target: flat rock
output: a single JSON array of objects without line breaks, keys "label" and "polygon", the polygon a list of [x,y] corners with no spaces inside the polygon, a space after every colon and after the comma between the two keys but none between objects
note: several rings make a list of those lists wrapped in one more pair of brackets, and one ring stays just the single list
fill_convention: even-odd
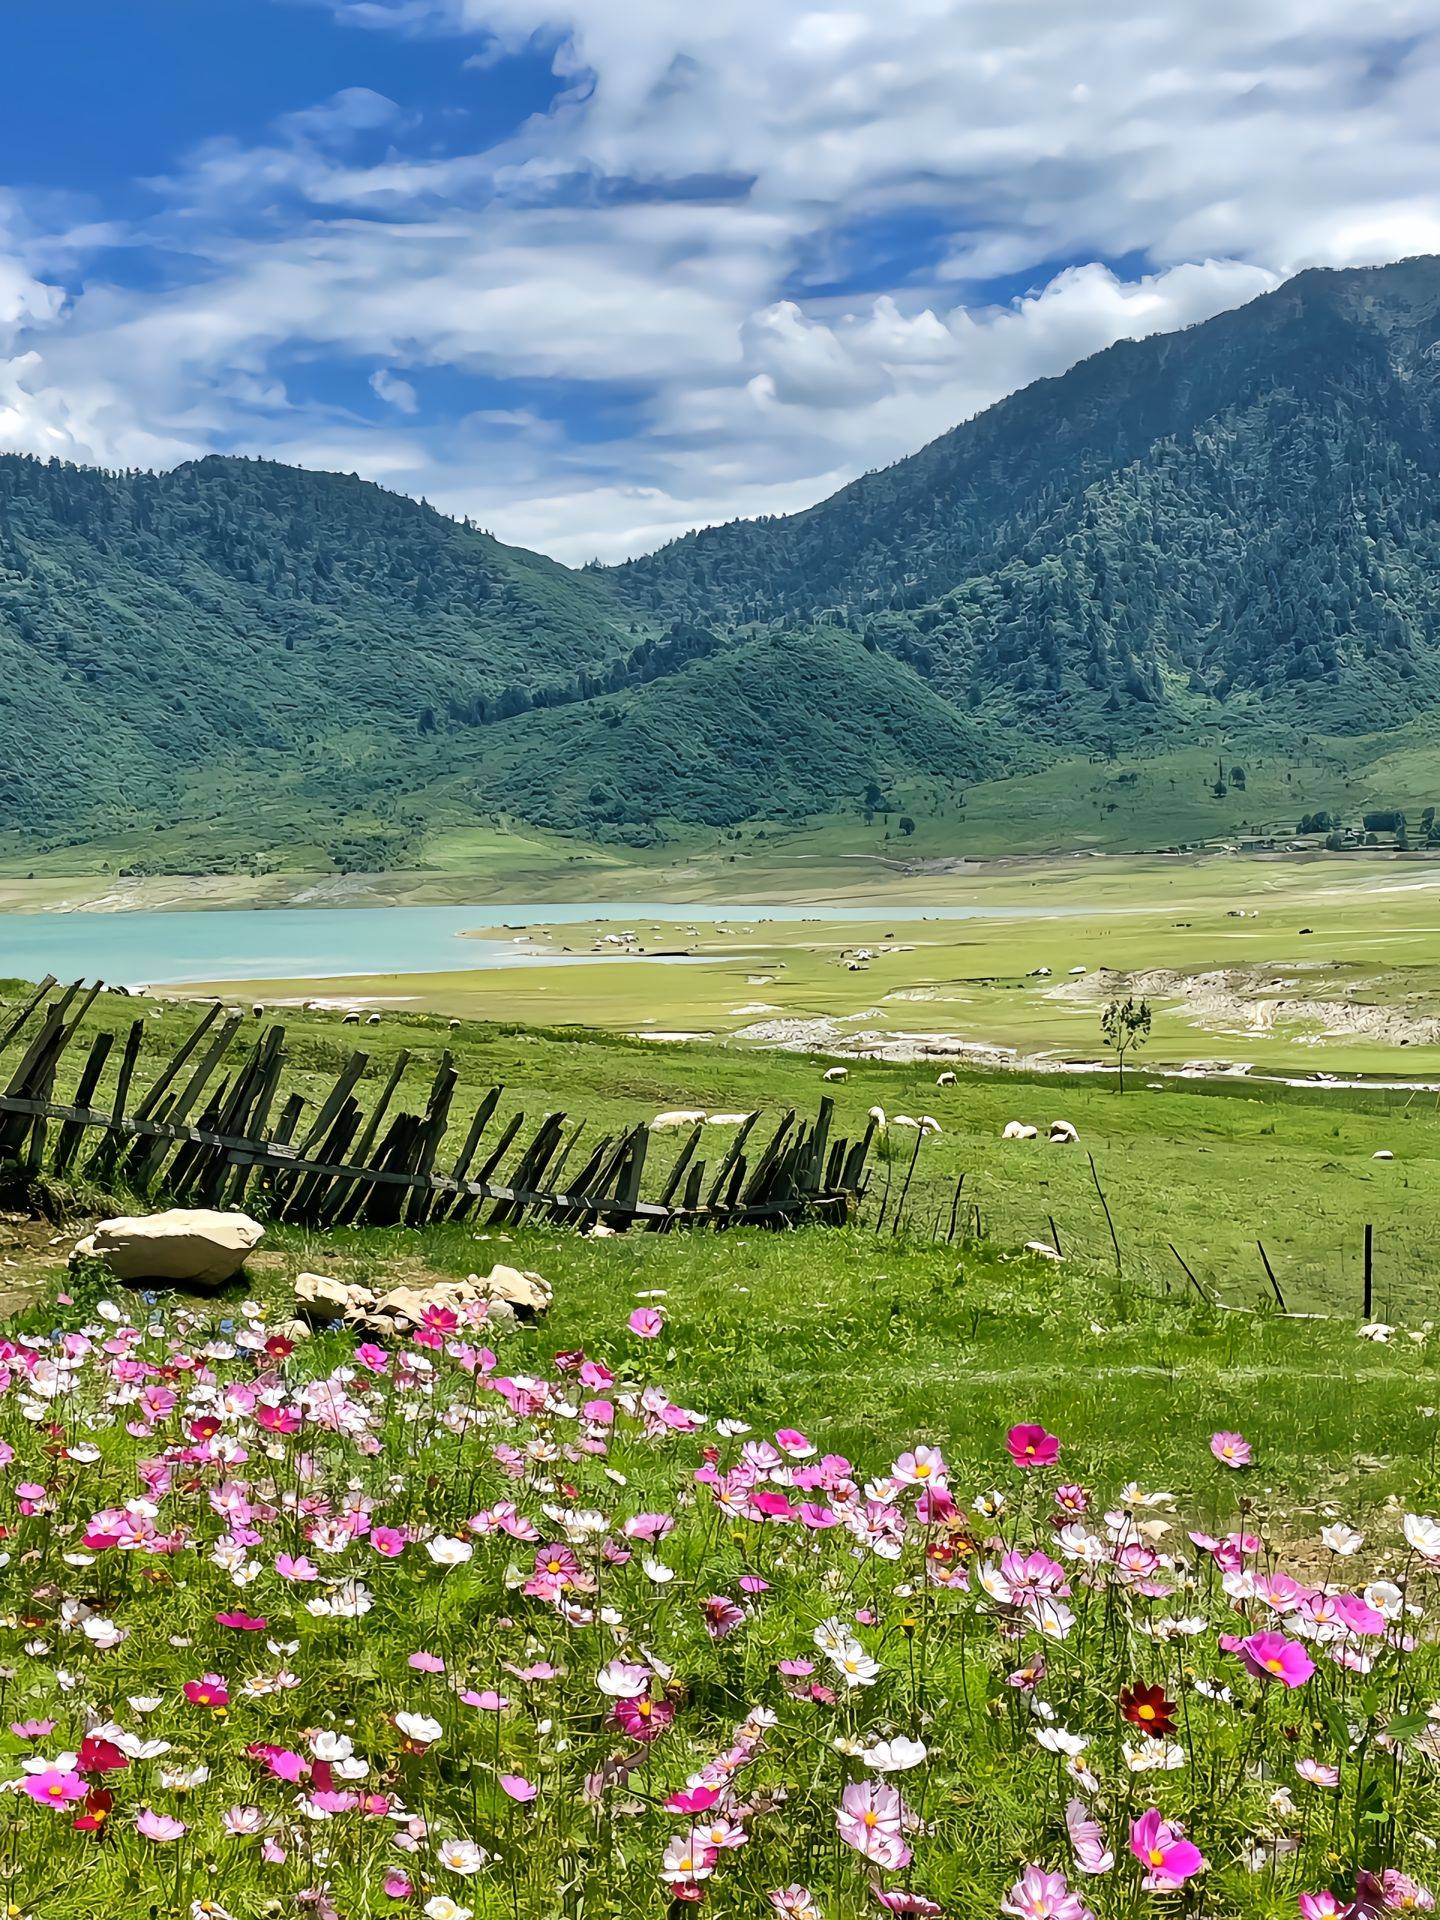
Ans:
[{"label": "flat rock", "polygon": [[103,1222],[78,1242],[71,1255],[72,1262],[89,1258],[99,1260],[114,1277],[123,1281],[208,1287],[223,1285],[240,1273],[247,1256],[258,1246],[265,1232],[261,1224],[243,1213],[201,1209],[171,1209],[148,1216],[118,1217]]}]

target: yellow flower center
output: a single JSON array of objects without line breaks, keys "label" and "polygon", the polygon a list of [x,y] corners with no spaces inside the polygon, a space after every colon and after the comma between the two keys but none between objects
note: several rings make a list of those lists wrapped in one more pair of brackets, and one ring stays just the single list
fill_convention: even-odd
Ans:
[{"label": "yellow flower center", "polygon": [[1151,1865],[1158,1868],[1164,1865],[1164,1852],[1158,1848],[1151,1848],[1148,1853],[1148,1858]]}]

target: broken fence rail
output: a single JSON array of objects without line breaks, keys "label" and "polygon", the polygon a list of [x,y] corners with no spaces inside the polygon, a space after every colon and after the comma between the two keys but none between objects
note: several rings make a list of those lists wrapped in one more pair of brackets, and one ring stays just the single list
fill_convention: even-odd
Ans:
[{"label": "broken fence rail", "polygon": [[492,1086],[479,1101],[449,1172],[435,1171],[451,1125],[459,1077],[450,1053],[443,1053],[421,1113],[390,1112],[412,1054],[399,1052],[367,1115],[355,1095],[371,1059],[357,1050],[319,1101],[280,1088],[286,1063],[283,1026],[270,1024],[223,1072],[243,1020],[212,1003],[146,1090],[131,1102],[147,1022],[135,1020],[124,1042],[109,1104],[93,1104],[118,1035],[103,1029],[92,1037],[69,1101],[54,1097],[60,1064],[102,985],[60,987],[49,977],[23,1004],[0,1015],[0,1057],[23,1035],[29,1042],[0,1094],[0,1156],[32,1179],[46,1170],[68,1176],[88,1131],[101,1136],[80,1168],[87,1177],[199,1205],[249,1205],[280,1219],[311,1226],[422,1224],[429,1220],[460,1219],[489,1203],[488,1224],[516,1224],[528,1210],[552,1221],[665,1230],[676,1227],[844,1221],[860,1195],[875,1123],[858,1140],[830,1139],[834,1102],[823,1097],[813,1124],[788,1111],[759,1155],[745,1153],[759,1113],[742,1121],[707,1186],[699,1123],[680,1146],[656,1201],[641,1197],[650,1133],[644,1123],[601,1136],[568,1179],[561,1178],[588,1124],[548,1112],[525,1143],[523,1113],[509,1116],[483,1160],[478,1158],[504,1089]]}]

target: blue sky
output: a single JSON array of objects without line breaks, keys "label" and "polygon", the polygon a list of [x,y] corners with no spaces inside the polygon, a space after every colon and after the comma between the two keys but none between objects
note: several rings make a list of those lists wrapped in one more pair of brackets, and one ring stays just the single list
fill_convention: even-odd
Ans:
[{"label": "blue sky", "polygon": [[641,551],[707,520],[794,509],[914,448],[1003,394],[1124,336],[1184,325],[1261,293],[1295,270],[1440,251],[1439,33],[1433,0],[1245,0],[1111,0],[1099,11],[1043,0],[408,0],[8,0],[6,113],[0,120],[0,445],[112,465],[163,465],[226,449],[360,472],[573,562]]}]

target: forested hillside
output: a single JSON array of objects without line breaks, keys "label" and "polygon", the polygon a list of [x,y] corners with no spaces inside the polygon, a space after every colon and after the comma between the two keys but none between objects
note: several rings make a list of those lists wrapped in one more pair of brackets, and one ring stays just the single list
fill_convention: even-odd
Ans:
[{"label": "forested hillside", "polygon": [[439,795],[448,825],[513,817],[594,837],[647,839],[676,822],[719,828],[749,818],[864,810],[867,792],[921,788],[945,811],[971,781],[1079,754],[1161,750],[1241,732],[1256,751],[1296,733],[1369,735],[1416,723],[1440,695],[1440,261],[1425,258],[1378,270],[1305,273],[1274,294],[1181,334],[1122,344],[1023,392],[803,514],[708,529],[622,568],[571,571],[355,478],[215,457],[163,474],[112,474],[0,455],[0,830],[38,846],[187,825],[229,849],[242,843],[248,796],[264,796],[270,821],[295,796],[294,842],[342,863],[416,858]]},{"label": "forested hillside", "polygon": [[1181,725],[1251,691],[1334,731],[1397,725],[1440,692],[1440,261],[1428,258],[1373,271],[1306,273],[1272,295],[1181,334],[1118,345],[1053,380],[1038,382],[885,472],[869,475],[806,513],[702,531],[622,570],[619,581],[636,606],[654,614],[785,622],[838,619],[911,663],[949,698],[983,715],[1005,715],[1038,737],[1084,743],[1158,721]]},{"label": "forested hillside", "polygon": [[333,748],[414,760],[420,743],[512,686],[537,686],[591,665],[604,665],[636,646],[641,625],[616,604],[610,588],[352,477],[304,472],[272,463],[209,459],[166,474],[110,474],[13,457],[0,458],[0,826],[27,826],[40,834],[182,803],[198,769],[262,767],[268,757],[323,768]]}]

